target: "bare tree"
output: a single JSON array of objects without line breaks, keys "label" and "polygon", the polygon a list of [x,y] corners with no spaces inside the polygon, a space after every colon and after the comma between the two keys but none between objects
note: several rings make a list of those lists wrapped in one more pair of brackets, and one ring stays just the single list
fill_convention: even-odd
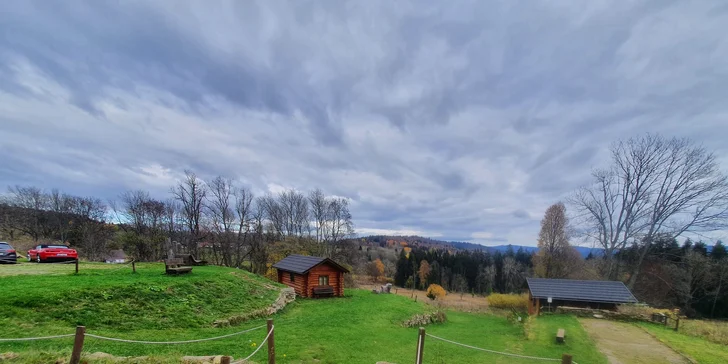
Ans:
[{"label": "bare tree", "polygon": [[491,260],[491,264],[484,267],[482,266],[479,267],[478,274],[476,278],[476,290],[481,294],[490,294],[493,290],[495,285],[496,271],[496,267]]},{"label": "bare tree", "polygon": [[168,230],[174,226],[174,212],[169,210],[172,208],[170,202],[165,203],[151,198],[147,191],[140,190],[123,192],[119,197],[120,205],[115,201],[110,201],[110,205],[118,223],[126,233],[123,237],[125,248],[131,249],[136,259],[147,260],[152,260],[160,258],[166,252],[164,244],[168,237]]},{"label": "bare tree", "polygon": [[326,240],[333,244],[337,244],[342,240],[351,237],[354,233],[352,219],[348,206],[348,200],[341,198],[332,198],[328,205],[329,212],[328,217],[330,228],[329,230],[330,234]]},{"label": "bare tree", "polygon": [[203,181],[198,178],[192,171],[185,171],[185,179],[172,188],[171,192],[173,196],[180,204],[183,224],[189,235],[186,243],[187,251],[197,254],[197,243],[203,238],[202,229],[203,208],[205,199],[207,193],[207,189]]},{"label": "bare tree", "polygon": [[292,189],[282,192],[278,196],[278,203],[283,215],[283,232],[285,236],[303,236],[309,232],[309,220],[308,202],[306,198],[303,194]]},{"label": "bare tree", "polygon": [[[240,267],[245,258],[249,255],[252,250],[250,246],[251,237],[251,233],[255,231],[254,225],[255,221],[255,214],[253,202],[255,197],[252,192],[245,188],[235,188],[235,212],[237,216],[237,237],[235,266]],[[247,252],[243,251],[247,248]]]},{"label": "bare tree", "polygon": [[208,195],[206,206],[211,218],[211,224],[213,232],[215,232],[216,241],[212,246],[217,262],[227,266],[231,266],[233,261],[233,243],[236,239],[234,231],[236,217],[234,209],[234,203],[233,198],[235,189],[232,184],[232,180],[223,178],[219,176],[210,182],[209,187],[210,195]]},{"label": "bare tree", "polygon": [[329,213],[329,203],[323,191],[318,188],[309,193],[308,202],[311,209],[311,218],[313,219],[316,236],[315,236],[317,244],[325,241],[326,231],[326,225]]},{"label": "bare tree", "polygon": [[15,220],[16,224],[14,228],[29,236],[36,242],[43,236],[44,220],[44,210],[47,210],[49,201],[48,196],[39,188],[31,186],[27,187],[19,186],[9,187],[10,196],[9,201],[11,206],[19,209],[18,213],[19,217]]},{"label": "bare tree", "polygon": [[511,257],[506,257],[503,261],[502,275],[505,286],[505,291],[508,293],[514,292],[520,288],[523,284],[524,278],[524,267],[513,258]]},{"label": "bare tree", "polygon": [[100,199],[91,197],[83,198],[74,198],[67,195],[65,202],[69,205],[68,209],[76,218],[75,229],[80,244],[87,259],[92,260],[99,259],[107,249],[106,244],[110,237],[110,232],[106,228],[104,222],[107,210],[107,207]]},{"label": "bare tree", "polygon": [[451,289],[452,291],[460,293],[461,299],[468,288],[468,284],[467,281],[463,275],[459,274],[454,274],[452,280]]},{"label": "bare tree", "polygon": [[642,242],[642,248],[629,280],[630,287],[636,282],[643,262],[650,249],[652,241],[658,234],[675,237],[686,232],[718,229],[725,226],[728,215],[728,182],[725,175],[720,171],[714,155],[687,139],[666,139],[657,135],[646,136],[616,143],[612,146],[612,166],[608,169],[593,172],[595,183],[576,192],[569,200],[575,207],[584,233],[601,245],[605,253],[605,275],[611,279],[619,278],[619,267],[614,258],[615,251],[625,248],[629,242]]},{"label": "bare tree", "polygon": [[64,242],[68,240],[68,234],[72,229],[72,220],[69,215],[74,204],[75,197],[62,193],[57,189],[52,189],[48,197],[49,209],[54,213],[52,217],[53,224],[60,240]]}]

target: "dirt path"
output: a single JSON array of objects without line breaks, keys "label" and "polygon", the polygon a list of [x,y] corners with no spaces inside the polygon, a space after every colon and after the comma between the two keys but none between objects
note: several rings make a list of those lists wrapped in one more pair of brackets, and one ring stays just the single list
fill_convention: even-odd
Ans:
[{"label": "dirt path", "polygon": [[610,364],[633,364],[671,363],[675,364],[690,363],[686,359],[639,328],[629,324],[599,319],[580,319],[582,325],[596,343],[601,352],[607,356]]}]

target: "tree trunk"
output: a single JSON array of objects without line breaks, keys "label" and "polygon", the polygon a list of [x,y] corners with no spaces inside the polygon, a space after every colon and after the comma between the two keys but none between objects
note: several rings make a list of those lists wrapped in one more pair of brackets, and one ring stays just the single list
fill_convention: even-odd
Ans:
[{"label": "tree trunk", "polygon": [[723,275],[720,271],[719,278],[719,282],[712,307],[711,310],[711,318],[714,318],[714,312],[720,293],[722,286]]}]

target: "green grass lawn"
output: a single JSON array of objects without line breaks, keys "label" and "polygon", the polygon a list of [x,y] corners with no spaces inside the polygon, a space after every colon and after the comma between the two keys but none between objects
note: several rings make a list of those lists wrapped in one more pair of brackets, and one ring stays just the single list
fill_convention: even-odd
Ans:
[{"label": "green grass lawn", "polygon": [[[130,267],[88,263],[81,265],[79,274],[72,274],[74,267],[67,265],[34,264],[40,270],[55,269],[57,274],[33,275],[0,275],[0,285],[3,293],[0,297],[0,325],[9,329],[4,332],[9,336],[23,333],[30,329],[52,330],[84,324],[88,329],[112,328],[115,332],[149,328],[194,328],[209,327],[215,320],[269,306],[278,297],[278,290],[265,287],[261,283],[275,284],[260,277],[233,269],[209,266],[195,267],[192,273],[181,276],[169,276],[164,274],[164,264],[149,263],[137,265],[137,273],[133,274]],[[4,271],[14,268],[32,269],[33,264],[2,266]]]},{"label": "green grass lawn", "polygon": [[710,364],[715,363],[728,363],[728,347],[700,338],[673,331],[672,328],[665,328],[664,326],[648,323],[639,323],[638,325],[645,329],[664,343],[676,350],[688,356],[699,363],[706,363]]},{"label": "green grass lawn", "polygon": [[[88,332],[104,336],[156,341],[195,339],[222,335],[265,324],[265,319],[255,319],[236,327],[214,328],[210,325],[213,320],[241,313],[273,300],[275,291],[268,292],[261,284],[270,282],[243,272],[219,267],[196,267],[191,275],[175,277],[164,276],[160,265],[141,265],[138,276],[122,270],[97,269],[88,264],[78,276],[63,274],[46,276],[28,275],[0,277],[0,285],[11,293],[0,297],[0,324],[4,329],[0,337],[24,337],[71,333],[76,323],[86,324]],[[276,328],[276,350],[279,363],[374,363],[378,361],[405,363],[414,361],[418,329],[401,327],[400,323],[415,314],[430,311],[431,307],[398,295],[376,295],[364,290],[347,290],[347,297],[321,300],[299,299],[274,317]],[[488,349],[559,359],[562,353],[572,354],[578,363],[606,363],[575,319],[567,316],[548,316],[532,320],[527,327],[497,315],[464,313],[449,311],[447,323],[427,326],[427,331],[437,336]],[[177,363],[183,355],[231,355],[237,358],[248,356],[266,335],[265,330],[258,331],[210,342],[179,345],[147,345],[110,342],[87,337],[83,353],[104,352],[120,356],[150,355],[155,363]],[[530,363],[534,361],[494,355],[437,341],[428,336],[425,347],[425,363]],[[70,355],[72,338],[45,341],[0,344],[0,352],[16,352],[22,355],[9,363],[46,363]],[[553,341],[557,328],[566,328],[569,336],[566,345],[558,345]],[[264,348],[252,360],[264,362],[267,354]],[[240,279],[242,273],[249,279]]]}]

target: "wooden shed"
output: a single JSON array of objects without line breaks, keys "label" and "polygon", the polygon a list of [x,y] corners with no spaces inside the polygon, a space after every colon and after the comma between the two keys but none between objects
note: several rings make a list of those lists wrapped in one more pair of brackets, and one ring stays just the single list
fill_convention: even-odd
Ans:
[{"label": "wooden shed", "polygon": [[530,315],[538,315],[543,308],[554,309],[559,306],[614,310],[618,304],[627,303],[637,303],[638,301],[627,287],[620,281],[574,280],[564,279],[527,278],[529,293],[528,311]]},{"label": "wooden shed", "polygon": [[290,255],[272,266],[277,269],[278,278],[278,282],[285,284],[293,288],[297,295],[304,297],[337,296],[343,296],[344,292],[344,274],[350,271],[329,258],[297,255]]}]

